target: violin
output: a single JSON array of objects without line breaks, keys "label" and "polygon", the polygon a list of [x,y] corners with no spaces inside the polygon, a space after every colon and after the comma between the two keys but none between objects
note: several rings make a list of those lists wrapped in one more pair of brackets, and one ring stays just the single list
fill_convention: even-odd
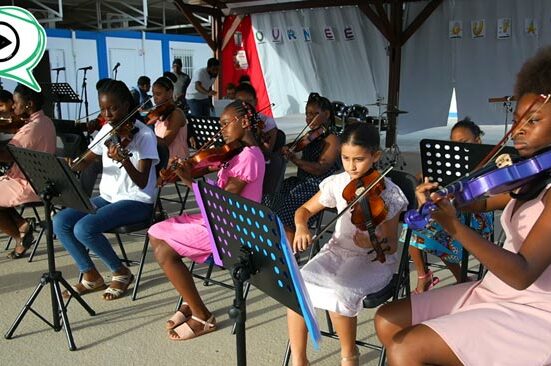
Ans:
[{"label": "violin", "polygon": [[[453,195],[456,207],[461,207],[483,196],[489,196],[512,191],[530,182],[540,178],[551,170],[551,151],[547,151],[530,158],[510,165],[510,166],[498,168],[492,171],[473,177],[468,177],[436,191],[442,197]],[[434,202],[430,201],[424,204],[417,210],[410,210],[405,213],[405,221],[409,227],[415,230],[424,229],[430,222],[430,215],[438,208]]]},{"label": "violin", "polygon": [[[510,192],[541,177],[545,173],[551,170],[551,152],[547,151],[530,158],[514,164],[510,161],[506,164],[501,164],[496,160],[497,169],[488,171],[480,170],[500,152],[507,141],[512,136],[531,120],[534,115],[540,111],[543,106],[551,100],[551,95],[541,95],[533,101],[526,111],[505,135],[502,139],[486,157],[475,169],[475,174],[460,179],[437,191],[438,195],[445,197],[453,194],[455,198],[454,205],[461,207],[485,195],[495,195],[506,192]],[[438,209],[434,202],[428,201],[417,210],[411,210],[406,213],[404,219],[409,227],[416,230],[426,227],[430,222],[431,214]],[[534,112],[530,111],[538,102],[542,103]]]},{"label": "violin", "polygon": [[351,221],[359,230],[368,232],[374,249],[370,253],[376,251],[376,257],[373,261],[378,260],[383,264],[386,260],[384,252],[390,250],[390,246],[382,247],[383,243],[376,238],[375,233],[375,228],[384,221],[388,213],[388,209],[381,195],[385,188],[384,179],[383,181],[381,175],[376,169],[372,169],[360,178],[351,180],[344,189],[342,195],[349,205],[369,187],[370,187],[365,197],[352,204],[351,213]]},{"label": "violin", "polygon": [[0,115],[0,132],[15,132],[23,126],[28,120],[27,118],[23,118],[19,116],[12,113],[8,113]]},{"label": "violin", "polygon": [[164,120],[177,108],[173,101],[169,100],[159,104],[152,109],[148,112],[145,118],[145,123],[148,125],[152,125],[158,120]]},{"label": "violin", "polygon": [[213,171],[220,169],[222,165],[226,163],[232,158],[241,152],[243,146],[240,141],[234,141],[220,147],[201,150],[196,153],[184,161],[176,161],[165,169],[162,169],[159,173],[160,177],[159,184],[161,186],[167,183],[171,183],[178,180],[176,170],[181,167],[186,167],[190,170],[192,178],[196,178],[201,177]]},{"label": "violin", "polygon": [[139,128],[134,126],[132,122],[128,121],[124,124],[112,134],[104,141],[104,145],[109,148],[113,146],[117,147],[119,155],[121,155],[124,160],[132,156],[132,153],[129,152],[127,148],[132,140],[134,135],[139,132]]},{"label": "violin", "polygon": [[323,125],[319,127],[310,131],[297,141],[294,146],[291,150],[295,152],[300,152],[304,150],[308,145],[326,136],[328,131]]}]

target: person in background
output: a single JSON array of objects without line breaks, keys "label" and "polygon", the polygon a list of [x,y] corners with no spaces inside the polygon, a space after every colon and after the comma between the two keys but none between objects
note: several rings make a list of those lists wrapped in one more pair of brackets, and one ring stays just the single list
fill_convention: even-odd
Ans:
[{"label": "person in background", "polygon": [[228,83],[226,87],[226,94],[225,99],[232,100],[236,99],[236,88],[235,84],[231,83]]},{"label": "person in background", "polygon": [[209,98],[218,94],[212,88],[214,82],[218,75],[220,67],[220,62],[215,58],[209,58],[206,68],[201,68],[196,71],[193,76],[194,84],[192,88],[187,92],[186,97],[190,110],[191,115],[205,117],[210,116],[211,106],[211,102]]},{"label": "person in background", "polygon": [[12,113],[13,97],[12,93],[6,90],[0,90],[0,113]]},{"label": "person in background", "polygon": [[238,83],[239,84],[251,84],[251,80],[249,75],[243,75],[239,78]]},{"label": "person in background", "polygon": [[177,105],[181,107],[185,110],[188,108],[186,98],[187,89],[191,82],[190,76],[182,71],[183,66],[181,58],[175,58],[172,65],[173,74],[176,76],[176,80],[174,83],[173,98]]},{"label": "person in background", "polygon": [[[41,201],[17,165],[13,164],[6,174],[0,177],[0,231],[13,238],[17,246],[8,254],[8,258],[15,259],[24,257],[27,250],[33,242],[33,224],[22,217],[15,207],[24,203]],[[50,118],[45,115],[42,109],[44,102],[44,96],[23,85],[19,84],[14,90],[13,101],[13,115],[24,119],[25,123],[10,140],[10,145],[21,148],[50,153],[55,153],[56,145],[56,134],[54,125]],[[14,157],[3,146],[0,150],[0,162],[11,163]]]},{"label": "person in background", "polygon": [[139,106],[145,104],[140,108],[143,110],[147,110],[153,107],[153,103],[151,101],[151,95],[148,94],[151,86],[151,81],[149,77],[145,76],[139,76],[137,83],[137,88],[135,87],[131,88],[131,93],[135,103]]}]

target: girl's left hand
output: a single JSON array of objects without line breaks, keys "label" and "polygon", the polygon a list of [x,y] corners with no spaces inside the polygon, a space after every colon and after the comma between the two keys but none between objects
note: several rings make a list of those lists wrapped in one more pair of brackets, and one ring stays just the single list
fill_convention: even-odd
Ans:
[{"label": "girl's left hand", "polygon": [[108,149],[107,155],[113,160],[119,162],[119,163],[123,162],[126,158],[121,152],[120,148],[115,144],[111,144]]},{"label": "girl's left hand", "polygon": [[433,193],[430,197],[431,199],[438,208],[437,210],[432,213],[431,217],[439,223],[448,233],[452,234],[453,228],[455,224],[459,221],[457,217],[457,212],[455,208],[449,198],[443,197],[437,193]]},{"label": "girl's left hand", "polygon": [[356,230],[355,235],[354,233],[353,240],[355,245],[361,248],[366,248],[364,249],[372,248],[373,246],[368,233],[360,230]]}]

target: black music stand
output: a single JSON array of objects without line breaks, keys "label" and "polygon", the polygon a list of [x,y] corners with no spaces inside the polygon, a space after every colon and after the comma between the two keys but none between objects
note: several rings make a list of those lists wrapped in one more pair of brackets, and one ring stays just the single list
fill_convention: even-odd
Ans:
[{"label": "black music stand", "polygon": [[[190,116],[188,118],[189,130],[188,128],[190,138],[194,138],[196,143],[197,143],[197,147],[203,146],[208,140],[217,134],[220,130],[220,123],[218,117],[202,117]],[[220,146],[224,145],[224,140],[223,142],[222,136],[218,136],[215,141],[215,146]]]},{"label": "black music stand", "polygon": [[69,84],[65,82],[59,83],[55,83],[47,84],[46,86],[49,90],[52,96],[52,101],[56,104],[57,118],[62,119],[61,107],[60,104],[63,103],[80,103],[81,101],[79,97]]},{"label": "black music stand", "polygon": [[243,282],[248,281],[280,303],[303,316],[316,349],[321,336],[313,310],[295,259],[285,236],[282,223],[269,208],[201,181],[193,184],[196,200],[209,229],[214,261],[218,265],[230,269],[235,289],[235,298],[229,314],[236,324],[237,365],[246,366],[246,348],[245,335],[246,305],[243,296]]},{"label": "black music stand", "polygon": [[[39,283],[27,301],[11,327],[5,335],[5,339],[11,339],[14,332],[29,310],[57,332],[64,328],[71,352],[76,349],[67,314],[67,306],[63,300],[60,284],[72,295],[91,316],[95,315],[94,311],[68,283],[62,276],[61,272],[56,270],[53,246],[53,236],[51,215],[53,203],[69,207],[85,212],[94,212],[95,209],[72,172],[64,160],[57,158],[52,154],[8,146],[8,150],[35,191],[39,192],[45,208],[46,231],[48,262],[48,271],[42,275]],[[51,303],[53,316],[53,325],[32,308],[34,302],[46,284],[50,284]]]},{"label": "black music stand", "polygon": [[[494,145],[484,144],[475,144],[455,142],[443,140],[424,139],[420,141],[420,148],[423,177],[428,177],[431,182],[438,182],[441,187],[444,187],[460,178],[468,175],[490,152],[494,147]],[[467,250],[463,247],[462,266],[462,281],[466,281],[468,273],[468,260],[469,254]],[[500,154],[519,155],[514,148],[506,145]],[[465,222],[469,225],[471,217],[467,214]]]}]

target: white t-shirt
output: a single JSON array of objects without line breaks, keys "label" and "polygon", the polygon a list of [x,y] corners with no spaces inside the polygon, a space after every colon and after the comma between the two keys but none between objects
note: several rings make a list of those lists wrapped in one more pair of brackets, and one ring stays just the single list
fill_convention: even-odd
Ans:
[{"label": "white t-shirt", "polygon": [[186,95],[186,99],[191,100],[189,99],[203,100],[208,98],[208,95],[201,93],[196,90],[195,86],[197,82],[201,82],[202,86],[208,91],[214,83],[216,78],[211,78],[208,72],[207,73],[207,68],[202,68],[195,71],[192,79],[191,84],[187,91]]},{"label": "white t-shirt", "polygon": [[140,129],[133,137],[127,148],[132,155],[129,159],[133,165],[137,167],[139,160],[146,159],[152,159],[148,182],[145,188],[141,189],[132,180],[125,169],[121,167],[119,163],[107,156],[108,149],[105,145],[103,141],[92,147],[93,144],[112,130],[112,126],[108,123],[103,126],[90,144],[89,148],[93,153],[102,157],[103,171],[99,188],[101,197],[110,202],[115,202],[123,200],[130,200],[148,203],[153,203],[156,191],[156,172],[155,167],[159,160],[157,149],[157,140],[153,130],[148,127],[140,121],[136,121],[134,126]]}]

